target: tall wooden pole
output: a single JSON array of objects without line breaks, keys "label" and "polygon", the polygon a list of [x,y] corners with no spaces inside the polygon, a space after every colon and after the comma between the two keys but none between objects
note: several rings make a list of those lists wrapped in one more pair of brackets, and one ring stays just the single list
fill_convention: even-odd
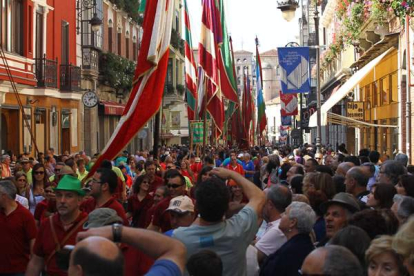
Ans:
[{"label": "tall wooden pole", "polygon": [[154,158],[158,158],[158,147],[160,139],[160,118],[161,110],[159,110],[154,118],[155,122],[154,123],[154,134],[153,138],[154,142],[153,149],[154,154]]},{"label": "tall wooden pole", "polygon": [[207,138],[207,91],[205,85],[206,85],[205,80],[203,80],[204,90],[204,101],[203,118],[203,151],[202,156],[204,159],[205,155]]}]

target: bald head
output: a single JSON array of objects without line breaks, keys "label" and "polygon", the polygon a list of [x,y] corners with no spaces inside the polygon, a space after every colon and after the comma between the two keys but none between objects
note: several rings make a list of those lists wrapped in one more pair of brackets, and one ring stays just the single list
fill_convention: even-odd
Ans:
[{"label": "bald head", "polygon": [[302,274],[317,275],[323,275],[323,271],[324,261],[326,259],[327,251],[323,246],[312,251],[305,259],[303,263],[301,268]]},{"label": "bald head", "polygon": [[124,260],[123,255],[117,245],[108,239],[101,237],[94,236],[85,239],[76,244],[75,248],[71,255],[70,265],[68,273],[69,276],[82,275],[86,276],[93,275],[112,276],[123,275],[123,270]]},{"label": "bald head", "polygon": [[339,164],[337,169],[336,171],[336,175],[340,175],[344,177],[345,177],[347,172],[353,167],[356,166],[351,162],[344,162],[340,164]]},{"label": "bald head", "polygon": [[334,245],[330,245],[318,248],[311,252],[306,258],[303,263],[302,268],[302,274],[319,275],[326,275],[349,276],[362,276],[363,272],[362,268],[358,260],[352,252],[348,249],[342,246]]},{"label": "bald head", "polygon": [[102,237],[94,236],[95,237],[90,237],[81,241],[76,245],[75,251],[76,253],[76,250],[81,248],[86,247],[90,253],[96,254],[103,258],[110,260],[114,260],[119,254],[120,253],[119,249],[116,244],[111,241],[107,239]]}]

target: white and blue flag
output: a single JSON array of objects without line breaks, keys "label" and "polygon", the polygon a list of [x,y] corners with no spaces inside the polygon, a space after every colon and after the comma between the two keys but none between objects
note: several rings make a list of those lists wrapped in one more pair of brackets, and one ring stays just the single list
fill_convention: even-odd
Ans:
[{"label": "white and blue flag", "polygon": [[284,48],[278,48],[279,63],[281,70],[281,88],[283,94],[300,93],[305,93],[310,92],[309,63],[309,47],[286,47]]}]

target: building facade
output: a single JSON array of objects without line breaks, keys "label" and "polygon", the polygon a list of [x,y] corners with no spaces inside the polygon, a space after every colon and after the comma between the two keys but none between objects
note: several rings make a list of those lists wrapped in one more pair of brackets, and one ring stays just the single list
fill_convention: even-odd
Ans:
[{"label": "building facade", "polygon": [[174,2],[174,14],[171,38],[170,53],[165,84],[164,97],[163,97],[160,120],[161,118],[161,141],[163,145],[176,145],[189,144],[189,125],[186,102],[185,101],[185,65],[184,42],[182,38],[183,6],[182,0],[179,0]]},{"label": "building facade", "polygon": [[2,1],[1,10],[1,44],[3,49],[0,64],[0,76],[1,126],[1,150],[10,150],[16,154],[25,152],[36,155],[35,144],[39,152],[44,152],[50,147],[54,148],[56,153],[71,152],[81,150],[82,146],[79,130],[82,123],[81,116],[82,112],[80,86],[81,78],[80,69],[76,64],[76,25],[75,0],[60,1],[44,0],[25,1],[21,0]]},{"label": "building facade", "polygon": [[[407,64],[405,55],[404,30],[401,19],[396,16],[393,11],[381,3],[375,11],[364,2],[349,6],[343,5],[343,1],[337,0],[330,0],[323,3],[320,31],[321,35],[320,41],[326,42],[326,49],[321,55],[321,68],[320,75],[323,104],[321,109],[322,115],[322,143],[334,146],[345,143],[350,153],[357,154],[360,149],[365,148],[378,151],[382,155],[392,158],[397,152],[407,152],[406,129],[405,107],[406,103],[406,86]],[[352,22],[355,31],[349,32],[351,38],[344,35],[347,31],[348,22]],[[316,113],[310,119],[311,126],[316,127]],[[356,9],[363,8],[366,12],[362,14],[355,13]],[[377,16],[382,13],[382,17]]]},{"label": "building facade", "polygon": [[[121,6],[117,6],[115,1],[98,0],[96,9],[82,11],[77,41],[78,62],[82,65],[82,88],[84,92],[93,91],[97,94],[99,101],[98,105],[92,108],[85,107],[83,116],[84,120],[83,137],[85,144],[85,151],[89,154],[97,153],[105,147],[116,127],[123,113],[132,85],[132,81],[138,56],[142,34],[142,29],[139,24],[143,18],[139,15],[128,12],[128,7],[125,3]],[[130,143],[126,148],[130,152],[140,149],[152,147],[152,121],[148,123]],[[102,18],[102,24],[97,32],[91,30],[90,20],[95,12]]]}]

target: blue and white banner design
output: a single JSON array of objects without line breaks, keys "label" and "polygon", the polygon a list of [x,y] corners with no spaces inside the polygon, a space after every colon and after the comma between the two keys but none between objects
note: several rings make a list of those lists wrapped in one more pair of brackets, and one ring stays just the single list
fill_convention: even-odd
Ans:
[{"label": "blue and white banner design", "polygon": [[305,93],[310,92],[309,55],[309,47],[287,47],[283,48],[278,48],[278,54],[280,70],[282,94],[299,93]]},{"label": "blue and white banner design", "polygon": [[281,125],[284,126],[291,126],[292,124],[292,117],[290,116],[281,116]]}]

